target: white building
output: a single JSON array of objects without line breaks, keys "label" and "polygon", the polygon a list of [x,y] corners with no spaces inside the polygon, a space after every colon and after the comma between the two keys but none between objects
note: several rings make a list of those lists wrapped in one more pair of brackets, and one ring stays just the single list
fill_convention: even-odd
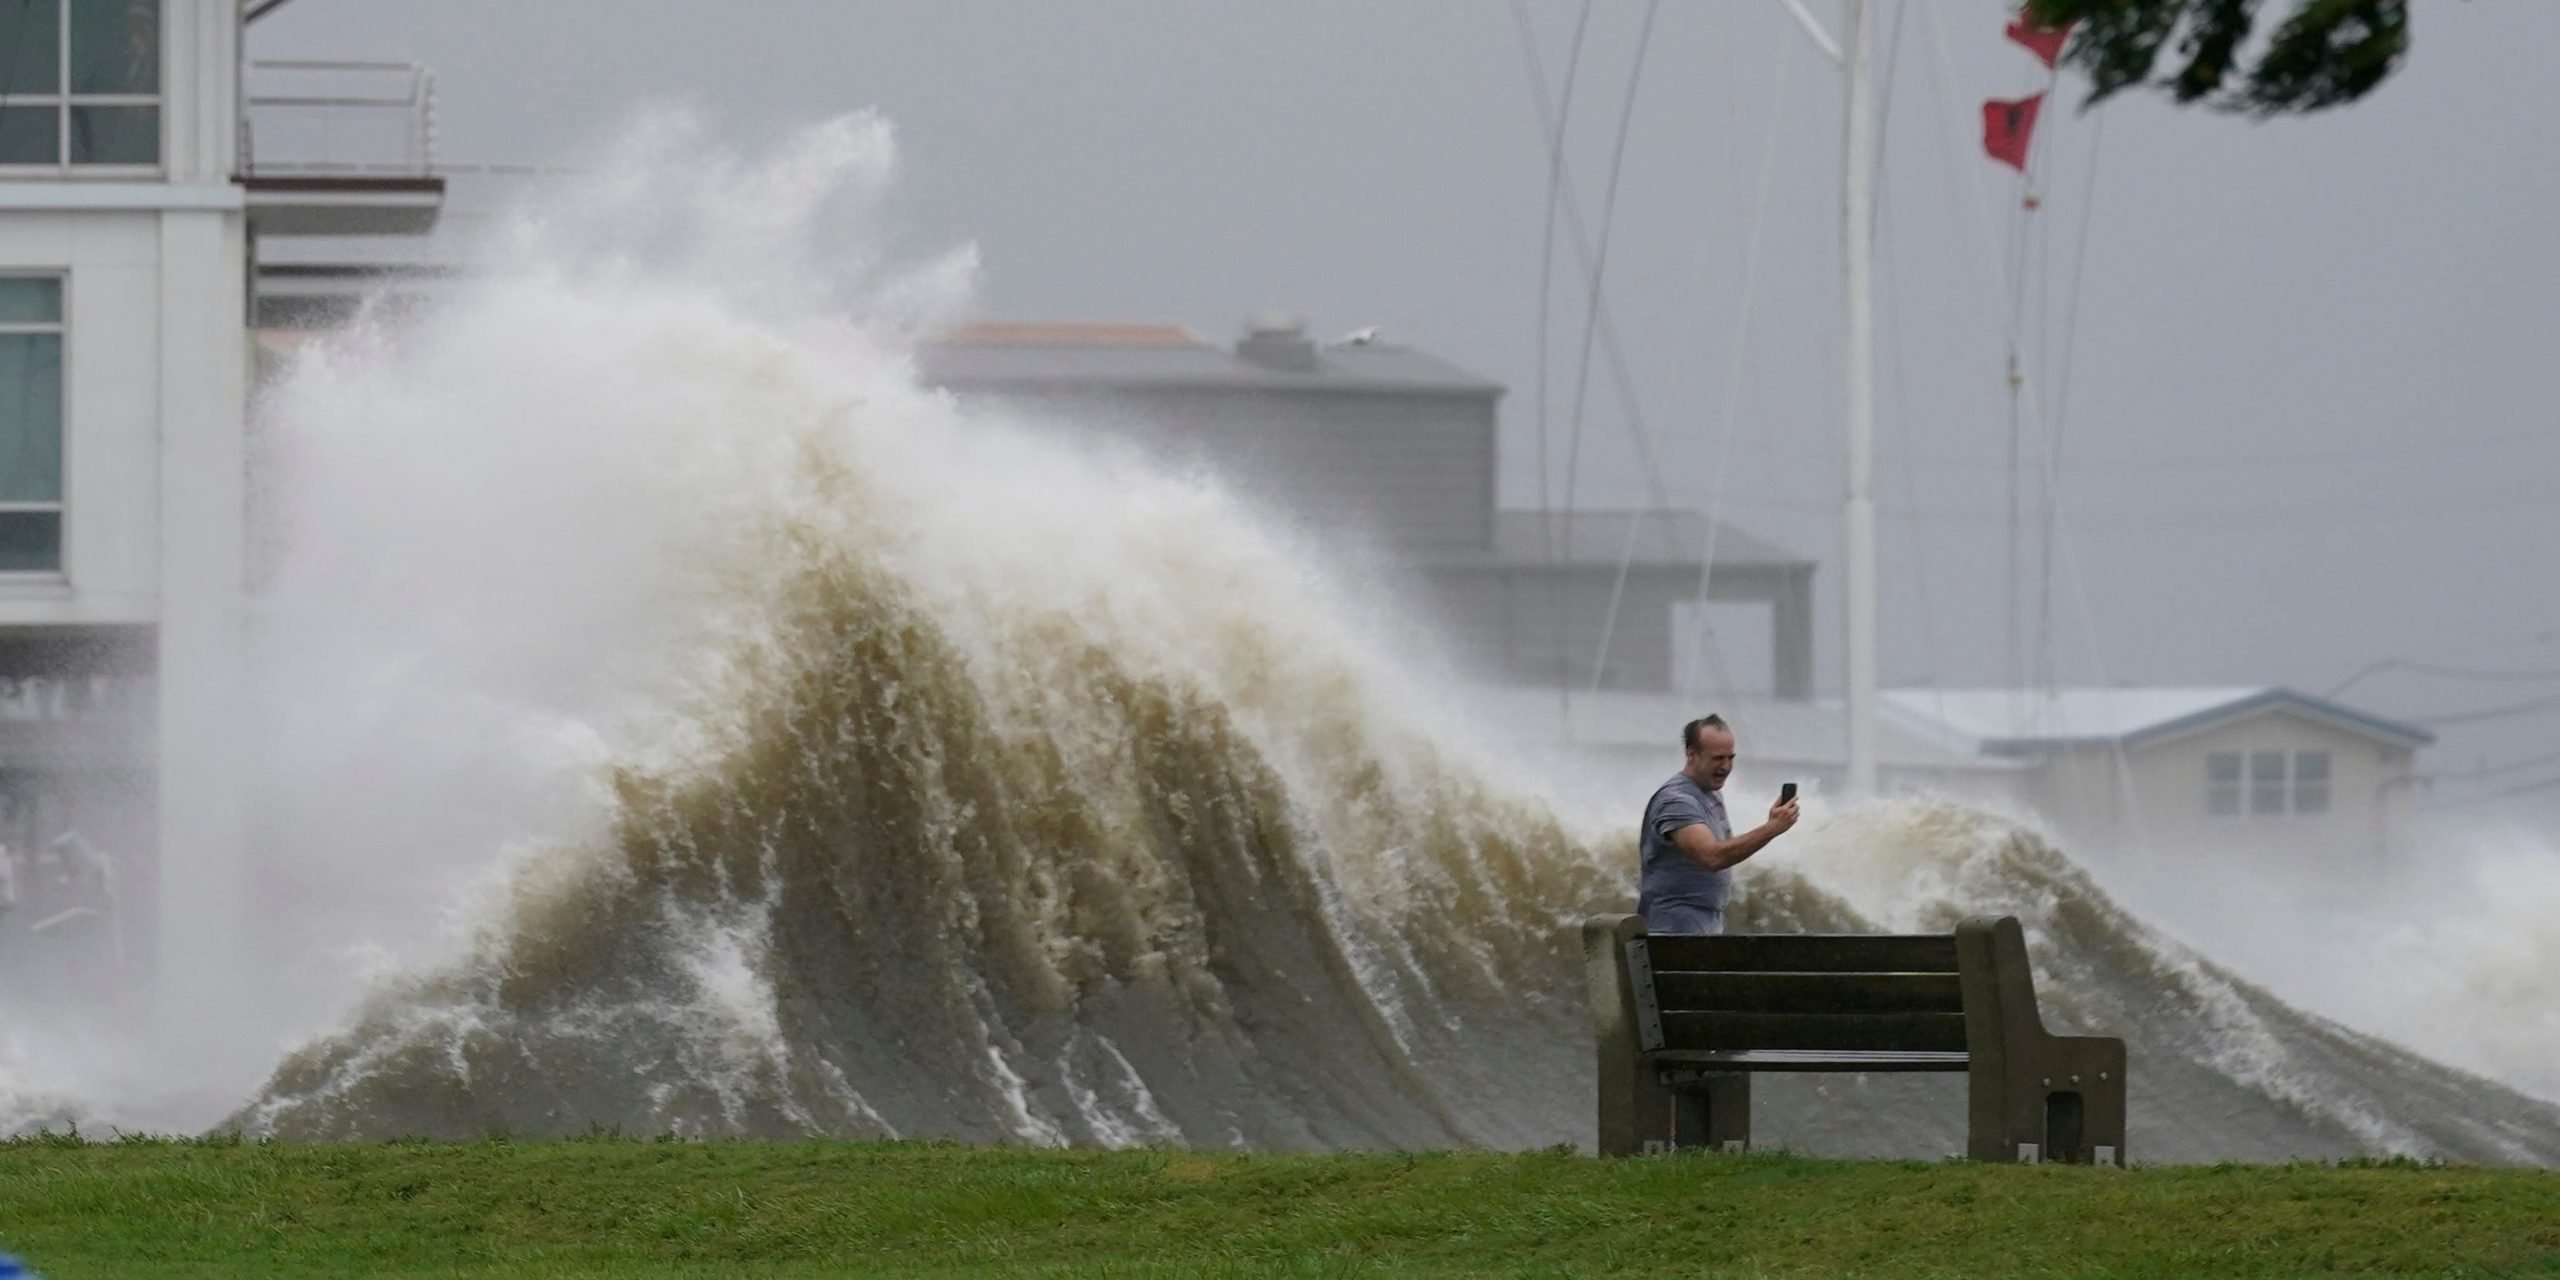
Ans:
[{"label": "white building", "polygon": [[1902,689],[1884,693],[1884,718],[1957,749],[2022,765],[2018,794],[2070,838],[2158,856],[2246,857],[2332,866],[2377,863],[2402,842],[2416,797],[2415,751],[2434,740],[2427,730],[2281,687],[2083,688],[2035,691]]},{"label": "white building", "polygon": [[442,190],[420,156],[416,172],[314,172],[246,162],[254,144],[243,80],[242,0],[13,0],[0,27],[0,840],[21,867],[74,831],[116,869],[115,949],[123,966],[177,979],[166,992],[185,1003],[187,979],[212,980],[238,948],[246,882],[242,761],[246,528],[245,405],[250,366],[248,283],[259,231],[338,234],[412,230],[432,220]]}]

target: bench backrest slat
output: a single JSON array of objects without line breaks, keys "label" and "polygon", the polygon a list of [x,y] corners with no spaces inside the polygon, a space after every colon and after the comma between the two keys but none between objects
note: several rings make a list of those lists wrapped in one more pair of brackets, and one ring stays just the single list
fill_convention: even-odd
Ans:
[{"label": "bench backrest slat", "polygon": [[1837,1050],[1962,1052],[1967,1048],[1962,1013],[1891,1013],[1877,1014],[1681,1012],[1663,1012],[1664,1048],[1672,1050]]},{"label": "bench backrest slat", "polygon": [[1668,971],[1650,974],[1660,1010],[1691,1012],[1738,1012],[1919,1013],[1962,1014],[1964,1000],[1959,976],[1953,973],[1824,973]]},{"label": "bench backrest slat", "polygon": [[1647,1050],[1793,1050],[1958,1053],[1966,1049],[1965,1005],[1953,935],[1662,935],[1628,942],[1629,969],[1636,982],[1641,1044]]},{"label": "bench backrest slat", "polygon": [[1651,966],[1657,976],[1674,971],[1823,973],[1827,972],[1958,973],[1957,949],[1953,935],[1770,935],[1657,935],[1646,938]]}]

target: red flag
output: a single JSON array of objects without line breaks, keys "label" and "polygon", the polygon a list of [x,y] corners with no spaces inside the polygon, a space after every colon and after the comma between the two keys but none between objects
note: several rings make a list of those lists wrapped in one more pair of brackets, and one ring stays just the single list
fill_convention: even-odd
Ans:
[{"label": "red flag", "polygon": [[2033,131],[2044,93],[2040,93],[2016,100],[1989,100],[1983,105],[1984,146],[1990,157],[2024,172]]},{"label": "red flag", "polygon": [[2067,40],[2070,23],[2056,29],[2031,25],[2031,19],[2023,13],[2004,28],[2006,36],[2028,50],[2049,68],[2054,67]]}]

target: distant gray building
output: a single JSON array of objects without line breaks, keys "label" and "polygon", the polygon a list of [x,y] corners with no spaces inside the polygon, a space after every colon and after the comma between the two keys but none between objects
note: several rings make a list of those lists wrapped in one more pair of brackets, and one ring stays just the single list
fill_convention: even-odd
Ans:
[{"label": "distant gray building", "polygon": [[[1497,408],[1505,388],[1435,356],[1367,334],[1320,346],[1294,317],[1259,315],[1232,348],[1211,344],[1176,326],[977,324],[924,346],[918,358],[924,378],[963,397],[1108,431],[1182,464],[1213,468],[1271,506],[1311,525],[1363,536],[1409,573],[1445,618],[1459,657],[1494,679],[1637,690],[1673,689],[1682,609],[1701,597],[1769,607],[1770,688],[1781,699],[1811,698],[1812,561],[1691,511],[1506,511],[1496,505]],[[1711,532],[1716,571],[1703,576]]]},{"label": "distant gray building", "polygon": [[2430,731],[2333,701],[2278,687],[2119,688],[1886,690],[1882,718],[1902,733],[1932,738],[1944,747],[2021,767],[2017,792],[2069,839],[2102,847],[2223,858],[2279,859],[2343,874],[2371,870],[2406,841],[2420,785],[2414,754],[2435,739]]}]

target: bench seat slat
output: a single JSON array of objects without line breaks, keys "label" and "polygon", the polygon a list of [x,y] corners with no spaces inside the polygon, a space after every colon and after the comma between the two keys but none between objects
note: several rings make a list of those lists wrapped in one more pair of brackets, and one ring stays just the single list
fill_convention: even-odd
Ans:
[{"label": "bench seat slat", "polygon": [[1756,972],[1848,972],[1955,973],[1959,969],[1953,935],[1864,935],[1734,934],[1730,935],[1652,935],[1645,939],[1651,965],[1656,974],[1671,971]]},{"label": "bench seat slat", "polygon": [[1713,973],[1656,971],[1653,978],[1659,1008],[1667,1012],[1715,1011],[1780,1013],[1816,1010],[1839,1013],[1962,1013],[1962,993],[1959,975],[1922,973],[1799,973],[1777,972]]},{"label": "bench seat slat", "polygon": [[1647,1055],[1647,1061],[1666,1076],[1740,1070],[1782,1072],[1961,1072],[1968,1069],[1969,1059],[1966,1053],[1933,1051],[1898,1053],[1847,1051],[1761,1050],[1714,1051],[1668,1050]]},{"label": "bench seat slat", "polygon": [[1665,1011],[1661,1016],[1664,1049],[1711,1050],[1945,1051],[1962,1052],[1966,1047],[1964,1016],[1960,1013],[1904,1013],[1868,1014],[1689,1012]]}]

